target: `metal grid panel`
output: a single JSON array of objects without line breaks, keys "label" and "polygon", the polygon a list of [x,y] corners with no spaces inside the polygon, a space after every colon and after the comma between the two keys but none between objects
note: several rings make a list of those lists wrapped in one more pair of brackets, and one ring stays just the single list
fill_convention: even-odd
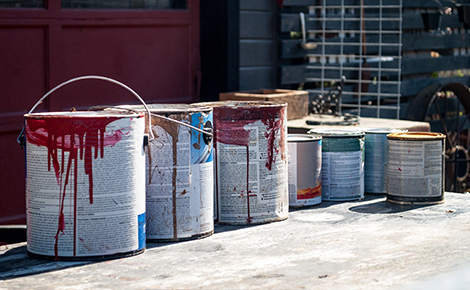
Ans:
[{"label": "metal grid panel", "polygon": [[390,1],[385,5],[382,0],[378,0],[376,5],[364,5],[363,0],[358,0],[356,5],[345,5],[343,0],[339,6],[327,5],[324,0],[322,5],[309,7],[309,12],[306,16],[306,22],[316,22],[315,28],[310,27],[306,32],[309,40],[315,42],[322,47],[321,53],[308,55],[309,61],[308,70],[316,71],[313,77],[307,78],[307,82],[317,82],[317,88],[308,90],[315,95],[327,95],[332,84],[341,80],[342,76],[346,76],[346,82],[343,88],[342,97],[337,110],[341,112],[348,112],[363,116],[396,118],[400,118],[400,87],[401,65],[402,29],[402,0],[397,0],[395,5],[388,5]]}]

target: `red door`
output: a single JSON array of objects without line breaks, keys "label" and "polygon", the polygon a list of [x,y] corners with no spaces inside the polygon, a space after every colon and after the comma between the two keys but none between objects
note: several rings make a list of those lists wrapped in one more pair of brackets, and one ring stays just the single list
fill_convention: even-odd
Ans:
[{"label": "red door", "polygon": [[[188,103],[198,101],[200,61],[199,52],[199,0],[182,1],[178,0],[52,0],[38,1],[10,0],[0,2],[0,159],[2,164],[0,168],[0,224],[25,223],[25,209],[24,188],[25,168],[24,153],[15,141],[23,125],[23,114],[29,111],[39,98],[56,85],[71,78],[84,75],[102,75],[121,81],[133,89],[148,103]],[[63,111],[74,107],[78,109],[98,105],[138,103],[137,99],[119,86],[96,80],[84,80],[67,86],[53,94],[35,111]]]}]

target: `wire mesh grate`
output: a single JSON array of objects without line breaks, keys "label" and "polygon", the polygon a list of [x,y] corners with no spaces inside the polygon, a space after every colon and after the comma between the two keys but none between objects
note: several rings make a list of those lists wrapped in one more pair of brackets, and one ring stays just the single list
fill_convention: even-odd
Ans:
[{"label": "wire mesh grate", "polygon": [[342,77],[346,78],[338,111],[371,117],[400,118],[400,98],[402,47],[402,0],[398,0],[396,5],[383,4],[383,0],[377,0],[375,5],[368,4],[364,6],[364,0],[357,0],[357,4],[351,5],[352,1],[347,1],[348,5],[342,0],[340,5],[331,6],[325,3],[315,6],[309,6],[309,12],[305,16],[305,21],[310,24],[306,32],[309,41],[317,43],[322,49],[308,55],[308,63],[306,67],[310,73],[306,81],[316,83],[315,87],[308,90],[314,95],[326,95],[330,89],[335,83],[339,83]]}]

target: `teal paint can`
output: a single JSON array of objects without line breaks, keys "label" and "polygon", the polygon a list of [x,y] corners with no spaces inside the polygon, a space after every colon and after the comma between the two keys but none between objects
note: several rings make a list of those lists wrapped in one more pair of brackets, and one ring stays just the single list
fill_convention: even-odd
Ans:
[{"label": "teal paint can", "polygon": [[344,201],[359,200],[364,198],[364,145],[365,133],[361,131],[325,129],[312,129],[309,133],[322,136],[322,201]]},{"label": "teal paint can", "polygon": [[387,175],[388,157],[389,143],[387,137],[387,135],[391,133],[404,132],[406,131],[390,128],[372,128],[364,130],[365,134],[365,156],[364,175],[365,193],[370,194],[386,194],[387,190]]}]

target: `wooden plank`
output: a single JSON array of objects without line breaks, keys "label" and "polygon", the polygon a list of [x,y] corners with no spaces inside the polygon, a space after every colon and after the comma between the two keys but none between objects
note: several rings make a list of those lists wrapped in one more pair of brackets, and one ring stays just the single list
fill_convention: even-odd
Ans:
[{"label": "wooden plank", "polygon": [[[432,73],[434,72],[470,68],[470,56],[442,56],[438,58],[406,58],[402,59],[401,73],[402,77],[408,75]],[[301,65],[290,65],[281,66],[281,85],[300,83],[306,82],[308,78],[318,78],[322,77],[320,68],[314,70],[312,65],[303,64]],[[337,78],[340,73],[340,69],[337,64],[327,64],[324,77],[327,78]],[[346,70],[342,73],[349,79],[357,79],[358,63],[344,63],[343,68],[357,69],[352,71]],[[396,75],[396,72],[384,71],[385,68],[397,68],[397,60],[388,62],[382,62],[381,66],[382,70],[381,74],[383,77]],[[371,77],[374,77],[378,66],[378,62],[369,62],[368,65],[371,72]]]},{"label": "wooden plank", "polygon": [[251,11],[255,10],[260,11],[273,11],[276,9],[275,2],[270,0],[259,0],[255,1],[249,0],[240,0],[240,10],[243,11],[251,10]]},{"label": "wooden plank", "polygon": [[[402,39],[403,45],[401,51],[411,51],[422,50],[433,51],[446,49],[470,47],[470,38],[463,34],[403,34]],[[314,49],[309,50],[305,50],[300,46],[301,40],[295,39],[289,39],[280,41],[280,57],[283,59],[307,57],[309,55],[322,55],[323,51],[323,45],[321,41],[317,40],[309,40],[309,42],[317,42],[318,46]],[[325,55],[340,55],[359,54],[361,49],[359,37],[348,37],[343,39],[337,38],[330,38],[326,40],[325,47]],[[366,45],[367,53],[371,55],[378,55],[379,47],[375,44],[379,42],[379,36],[366,36]],[[386,46],[382,47],[381,56],[398,56],[400,49],[398,46]],[[394,44],[398,43],[398,36],[386,36],[382,38],[382,43],[387,44],[387,43]],[[343,44],[341,50],[341,40]]]},{"label": "wooden plank", "polygon": [[277,59],[275,40],[240,40],[240,67],[266,66],[276,65],[276,57]]},{"label": "wooden plank", "polygon": [[[283,2],[283,6],[319,6],[319,2],[316,0],[284,0]],[[340,6],[342,5],[347,6],[356,5],[360,5],[360,0],[327,0],[329,1],[324,1],[323,5],[330,6]],[[382,5],[397,5],[398,1],[396,0],[382,0]],[[364,5],[378,5],[378,1],[376,0],[364,0]]]},{"label": "wooden plank", "polygon": [[[309,42],[316,42],[318,46],[314,49],[306,50],[301,47],[301,40],[294,39],[292,40],[281,40],[280,51],[280,57],[284,59],[305,57],[309,55],[323,55],[323,46],[325,46],[324,50],[326,55],[341,55],[360,54],[362,46],[361,46],[359,37],[349,37],[344,39],[336,38],[330,38],[326,40],[325,45],[319,40],[309,40]],[[377,44],[379,40],[378,36],[370,36],[366,38],[366,45],[367,53],[371,55],[378,55],[379,51],[379,48]],[[381,56],[395,56],[399,55],[400,47],[396,45],[386,45],[382,47]],[[388,36],[384,36],[382,40],[382,44],[398,44],[398,37]],[[341,47],[341,42],[343,43],[342,48]]]},{"label": "wooden plank", "polygon": [[275,29],[275,18],[274,14],[270,12],[258,11],[255,12],[251,11],[240,11],[240,39],[270,39],[274,37],[277,33]]},{"label": "wooden plank", "polygon": [[[296,13],[282,13],[280,19],[280,33],[287,33],[293,31],[300,32],[301,29],[299,15]],[[425,29],[424,23],[421,14],[410,11],[405,11],[402,15],[402,30],[409,30],[413,29],[417,30],[421,30]],[[458,14],[453,14],[451,15],[442,15],[441,30],[447,27],[454,28],[461,28],[464,26],[458,20]],[[389,14],[384,16],[390,20],[386,21],[382,21],[382,30],[399,30],[399,21],[396,20],[392,21],[392,19],[398,18],[398,14]],[[345,18],[352,19],[357,16],[357,20],[348,20],[344,21],[344,27],[348,30],[360,30],[360,26],[359,15],[346,14]],[[311,15],[306,15],[306,30],[321,30],[322,28],[321,21],[315,20],[313,19],[317,16]],[[342,26],[340,21],[327,20],[326,30],[340,30]],[[379,30],[379,21],[371,20],[365,20],[365,30]],[[326,17],[335,18],[340,18],[342,15],[329,13]],[[366,18],[379,17],[379,14],[367,14]]]},{"label": "wooden plank", "polygon": [[423,78],[403,79],[401,83],[401,93],[402,97],[410,96],[414,96],[418,94],[422,89],[428,86],[435,84],[442,84],[442,85],[455,82],[466,84],[470,84],[470,76],[461,76],[463,77],[431,78],[427,77]]},{"label": "wooden plank", "polygon": [[[312,78],[325,78],[338,79],[343,75],[348,79],[358,79],[359,63],[343,63],[343,69],[342,73],[339,64],[325,64],[326,68],[322,76],[321,64],[317,64],[287,65],[281,66],[281,70],[280,74],[281,80],[281,85],[301,83],[307,82],[307,79]],[[381,63],[381,76],[384,77],[396,75],[398,73],[391,71],[386,71],[386,69],[396,69],[398,64],[396,60],[392,61],[384,62]],[[371,71],[371,78],[376,77],[378,69],[378,62],[368,62],[368,68],[363,68],[363,70]]]},{"label": "wooden plank", "polygon": [[[455,7],[455,2],[451,0],[441,0],[437,1],[423,0],[402,0],[403,7],[412,8],[425,8],[436,7],[434,8],[443,7]],[[283,0],[283,6],[318,6],[318,0]],[[360,0],[329,0],[323,5],[330,6],[339,6],[343,5],[347,6],[354,5],[360,5]],[[396,0],[381,0],[382,5],[398,5],[399,2]],[[364,5],[377,5],[378,0],[364,0]]]},{"label": "wooden plank", "polygon": [[402,49],[403,51],[424,50],[435,50],[457,48],[470,47],[470,38],[463,34],[438,35],[432,34],[404,34],[402,41],[403,45]]},{"label": "wooden plank", "polygon": [[255,90],[263,88],[277,88],[276,75],[276,67],[254,67],[252,68],[240,68],[240,89],[238,89],[242,91],[251,90]]},{"label": "wooden plank", "polygon": [[413,74],[419,74],[436,72],[440,71],[455,70],[459,69],[470,68],[470,56],[443,56],[436,58],[404,58],[402,61],[402,70],[401,72],[402,76]]}]

